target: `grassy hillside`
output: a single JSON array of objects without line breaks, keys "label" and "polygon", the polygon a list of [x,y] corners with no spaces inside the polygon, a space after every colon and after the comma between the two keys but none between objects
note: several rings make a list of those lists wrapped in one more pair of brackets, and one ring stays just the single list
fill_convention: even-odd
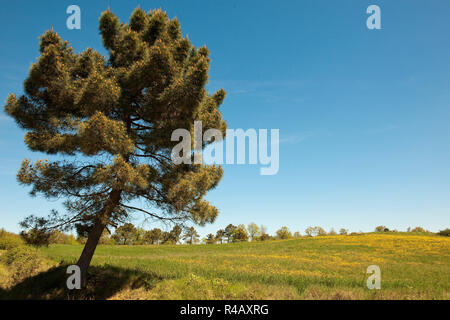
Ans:
[{"label": "grassy hillside", "polygon": [[[235,298],[264,299],[450,299],[450,238],[437,236],[402,234],[367,234],[351,236],[329,236],[264,242],[189,246],[99,246],[92,262],[96,276],[91,279],[91,298],[171,299],[231,299]],[[75,263],[83,246],[67,245],[53,245],[41,250],[42,255],[53,262],[65,265]],[[370,265],[378,265],[381,270],[381,290],[368,290],[366,286],[366,268]],[[51,271],[48,277],[56,277],[55,272],[63,277],[64,270],[61,266],[61,270]],[[34,279],[33,286],[39,285],[39,279]]]}]

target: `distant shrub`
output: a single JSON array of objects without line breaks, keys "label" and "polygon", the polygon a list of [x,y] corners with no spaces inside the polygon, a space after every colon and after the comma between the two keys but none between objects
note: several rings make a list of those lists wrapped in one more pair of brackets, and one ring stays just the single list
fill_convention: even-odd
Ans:
[{"label": "distant shrub", "polygon": [[53,230],[50,235],[49,242],[51,244],[70,244],[70,245],[74,244],[78,244],[75,237],[74,236],[70,234],[66,234],[58,230]]},{"label": "distant shrub", "polygon": [[[101,245],[113,245],[117,244],[115,240],[108,235],[109,236],[104,236],[104,233],[103,233],[99,240],[98,244]],[[82,237],[78,236],[76,239],[75,244],[85,244],[87,241],[87,237]]]},{"label": "distant shrub", "polygon": [[328,235],[335,236],[333,235],[337,235],[336,230],[335,232],[334,228],[331,228],[329,232],[328,231]]},{"label": "distant shrub", "polygon": [[24,244],[24,243],[20,236],[16,234],[8,232],[3,229],[0,229],[0,250],[7,250]]},{"label": "distant shrub", "polygon": [[209,244],[215,244],[217,240],[215,239],[214,234],[210,233],[209,233],[204,240],[204,243]]},{"label": "distant shrub", "polygon": [[419,226],[417,227],[416,227],[409,232],[420,233],[428,233],[428,231],[423,228]]},{"label": "distant shrub", "polygon": [[448,228],[443,230],[442,230],[438,232],[438,235],[444,236],[448,236],[446,237],[450,236],[450,229]]},{"label": "distant shrub", "polygon": [[306,229],[305,228],[305,233],[308,237],[315,236],[324,236],[328,234],[326,232],[322,227],[318,226],[313,227],[311,226]]},{"label": "distant shrub", "polygon": [[32,228],[32,229],[21,231],[20,236],[26,244],[31,245],[36,247],[43,246],[47,246],[51,244],[62,244],[75,245],[80,243],[72,234],[68,234],[64,233],[59,230],[54,230],[50,231],[36,228]]},{"label": "distant shrub", "polygon": [[[0,264],[0,292],[4,289],[8,288],[10,283],[10,275],[6,267],[2,264]],[[3,299],[3,297],[0,298],[1,299]],[[0,295],[1,297],[1,293]]]},{"label": "distant shrub", "polygon": [[115,232],[112,236],[112,237],[115,241],[117,244],[126,245],[133,245],[135,241],[136,237],[137,229],[132,223],[126,223],[116,228]]},{"label": "distant shrub", "polygon": [[289,229],[285,226],[283,226],[283,227],[276,231],[277,238],[280,239],[288,239],[292,238],[292,235]]},{"label": "distant shrub", "polygon": [[348,234],[348,230],[344,228],[342,228],[339,230],[339,234],[342,235],[347,235]]},{"label": "distant shrub", "polygon": [[387,227],[383,226],[378,226],[375,228],[375,232],[388,232],[390,231]]},{"label": "distant shrub", "polygon": [[20,246],[10,249],[0,257],[2,262],[6,265],[11,275],[11,279],[13,283],[17,283],[28,277],[32,276],[49,267],[49,263],[44,260],[37,249],[29,246]]},{"label": "distant shrub", "polygon": [[326,236],[327,234],[327,233],[322,227],[318,226],[315,227],[315,228],[317,236]]},{"label": "distant shrub", "polygon": [[233,231],[232,238],[232,242],[246,242],[249,240],[249,236],[247,231],[244,225],[243,224],[239,224]]},{"label": "distant shrub", "polygon": [[36,247],[43,246],[47,246],[51,243],[50,242],[51,233],[41,229],[34,228],[27,231],[21,231],[20,235],[25,242],[26,244],[31,245]]},{"label": "distant shrub", "polygon": [[273,240],[273,237],[266,233],[262,233],[260,237],[256,240],[261,241],[266,241]]}]

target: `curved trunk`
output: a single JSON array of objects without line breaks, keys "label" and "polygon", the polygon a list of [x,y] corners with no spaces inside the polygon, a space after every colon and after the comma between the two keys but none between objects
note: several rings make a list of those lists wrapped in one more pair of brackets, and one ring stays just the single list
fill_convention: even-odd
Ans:
[{"label": "curved trunk", "polygon": [[87,276],[87,272],[94,253],[104,229],[108,223],[112,213],[115,208],[118,204],[120,200],[121,190],[113,190],[110,194],[110,196],[102,211],[98,215],[96,218],[93,226],[89,233],[88,238],[81,255],[77,263],[80,268],[81,276],[81,283],[82,287],[86,287]]}]

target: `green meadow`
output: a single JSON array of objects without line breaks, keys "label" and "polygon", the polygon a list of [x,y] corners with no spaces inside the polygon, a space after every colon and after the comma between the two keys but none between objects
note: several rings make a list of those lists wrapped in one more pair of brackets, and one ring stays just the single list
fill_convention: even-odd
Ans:
[{"label": "green meadow", "polygon": [[[404,234],[372,234],[340,236],[306,237],[300,239],[209,245],[99,246],[92,261],[88,288],[82,291],[65,289],[65,271],[68,265],[75,263],[83,247],[79,245],[53,245],[39,249],[39,256],[51,267],[3,290],[3,298],[34,298],[129,299],[450,299],[450,238],[437,236]],[[369,265],[378,265],[381,271],[381,289],[368,289],[366,283],[369,276],[366,272]]]}]

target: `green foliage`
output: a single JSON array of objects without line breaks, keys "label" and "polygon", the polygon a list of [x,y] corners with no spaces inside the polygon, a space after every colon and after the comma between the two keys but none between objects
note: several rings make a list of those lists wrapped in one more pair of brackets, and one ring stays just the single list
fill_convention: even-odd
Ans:
[{"label": "green foliage", "polygon": [[37,229],[33,229],[26,231],[22,231],[20,235],[15,234],[7,232],[3,229],[0,229],[0,250],[5,250],[22,245],[26,243],[26,244],[38,247],[43,245],[47,246],[50,244],[70,244],[74,245],[78,244],[78,243],[74,236],[66,234],[58,230],[54,230],[49,232],[45,232],[42,230]]},{"label": "green foliage", "polygon": [[419,226],[417,227],[416,227],[411,230],[410,231],[410,232],[417,233],[426,233],[430,232],[428,231],[423,228]]},{"label": "green foliage", "polygon": [[145,232],[143,239],[143,244],[159,244],[162,240],[163,239],[162,235],[162,231],[158,228],[155,228],[151,230]]},{"label": "green foliage", "polygon": [[144,241],[144,236],[146,232],[145,228],[139,227],[137,229],[136,227],[135,238],[133,241],[134,244],[138,245],[142,245]]},{"label": "green foliage", "polygon": [[216,236],[217,239],[221,239],[226,238],[228,243],[237,242],[248,241],[249,237],[249,235],[244,225],[242,224],[236,226],[232,224],[230,224],[223,230],[223,234],[222,235],[222,230],[220,230],[220,235],[218,231],[218,234]]},{"label": "green foliage", "polygon": [[260,236],[256,239],[259,241],[263,241],[274,240],[274,238],[267,233],[267,228],[263,225],[261,225],[260,228]]},{"label": "green foliage", "polygon": [[443,230],[442,230],[438,232],[438,235],[449,237],[450,235],[450,229],[448,228]]},{"label": "green foliage", "polygon": [[240,224],[235,228],[233,233],[232,236],[232,242],[247,242],[249,238],[248,232],[243,224]]},{"label": "green foliage", "polygon": [[12,280],[8,270],[6,266],[4,264],[0,263],[0,299],[2,298],[1,295],[2,289],[7,289],[10,284],[11,280]]},{"label": "green foliage", "polygon": [[162,232],[162,238],[161,243],[164,244],[176,244],[180,241],[182,230],[180,226],[176,225],[171,229],[173,230]]},{"label": "green foliage", "polygon": [[306,229],[305,230],[305,234],[310,237],[313,236],[323,236],[327,234],[325,230],[321,227],[319,226],[311,227],[311,226]]},{"label": "green foliage", "polygon": [[313,229],[315,229],[315,232],[317,236],[323,236],[327,235],[326,231],[322,228],[318,226],[317,226]]},{"label": "green foliage", "polygon": [[50,233],[49,244],[70,244],[74,245],[78,244],[78,243],[73,235],[69,235],[62,232],[58,230],[54,230]]},{"label": "green foliage", "polygon": [[389,229],[387,227],[383,226],[378,226],[375,228],[375,232],[389,232]]},{"label": "green foliage", "polygon": [[176,224],[168,234],[167,238],[165,239],[165,243],[170,244],[177,244],[180,240],[181,235],[182,231],[181,227],[177,225]]},{"label": "green foliage", "polygon": [[306,236],[310,237],[313,236],[314,228],[310,226],[311,227],[306,228],[305,231]]},{"label": "green foliage", "polygon": [[7,250],[24,244],[24,242],[19,235],[12,233],[8,232],[4,229],[0,229],[0,250]]},{"label": "green foliage", "polygon": [[[174,164],[171,158],[172,149],[178,142],[170,139],[174,130],[182,128],[193,134],[194,121],[202,121],[203,132],[214,127],[225,134],[226,125],[219,110],[226,94],[222,89],[212,94],[205,91],[210,63],[209,52],[206,47],[196,48],[181,32],[179,21],[168,17],[166,13],[158,9],[147,13],[138,7],[131,15],[129,24],[122,23],[109,9],[101,14],[99,28],[103,43],[108,52],[106,57],[90,48],[78,54],[53,30],[45,32],[40,38],[40,56],[32,65],[24,85],[24,95],[10,94],[4,109],[26,133],[25,142],[30,149],[52,155],[64,155],[64,160],[42,160],[32,163],[25,158],[17,175],[19,183],[32,187],[31,194],[53,199],[65,198],[66,214],[53,212],[46,218],[29,217],[23,221],[24,237],[32,244],[48,244],[48,231],[58,228],[64,231],[82,225],[88,235],[93,229],[98,232],[109,226],[115,227],[135,212],[143,213],[156,220],[165,220],[181,224],[188,220],[200,225],[213,222],[219,211],[204,198],[207,192],[217,186],[223,174],[222,167],[199,164]],[[131,242],[125,235],[117,235],[120,243]],[[168,240],[179,242],[179,234],[170,234]],[[144,205],[137,207],[129,205],[138,201]],[[147,208],[158,208],[158,214]]]},{"label": "green foliage", "polygon": [[49,267],[49,263],[42,257],[39,251],[35,248],[27,246],[18,246],[10,249],[0,257],[1,262],[6,265],[11,275],[11,279],[13,283],[17,283],[28,277],[32,276],[43,270],[47,267]]},{"label": "green foliage", "polygon": [[233,241],[233,236],[235,231],[237,227],[232,224],[228,224],[224,231],[224,235],[226,238],[228,243],[234,242]]},{"label": "green foliage", "polygon": [[99,244],[105,244],[110,245],[115,244],[115,240],[112,238],[110,233],[108,229],[105,229],[102,233],[102,234],[99,240]]},{"label": "green foliage", "polygon": [[266,233],[262,233],[260,237],[257,239],[260,241],[264,241],[273,240],[273,237]]},{"label": "green foliage", "polygon": [[208,234],[207,234],[204,242],[207,244],[215,244],[217,240],[216,239],[214,235],[215,234],[210,233]]},{"label": "green foliage", "polygon": [[[111,245],[115,244],[116,242],[111,236],[111,235],[108,229],[105,228],[101,235],[98,243],[100,244]],[[77,243],[84,244],[86,243],[88,234],[88,230],[87,229],[85,233],[82,233],[84,232],[78,234],[78,236],[76,240]]]},{"label": "green foliage", "polygon": [[[268,298],[272,295],[263,295],[273,286],[292,289],[303,299],[336,299],[348,297],[350,299],[446,299],[449,293],[450,279],[444,276],[448,273],[450,258],[448,249],[450,238],[441,236],[400,233],[370,233],[364,234],[328,237],[304,237],[298,240],[282,241],[278,240],[265,242],[256,241],[217,245],[114,246],[98,246],[98,256],[93,260],[94,271],[96,266],[111,269],[112,279],[119,278],[124,272],[137,272],[151,275],[156,281],[149,283],[148,287],[135,291],[119,292],[116,298],[139,299],[161,299],[163,294],[167,299],[182,299],[184,290],[189,291],[189,299],[199,298],[206,287],[215,290],[207,285],[203,287],[201,279],[198,283],[192,283],[193,288],[198,284],[199,294],[188,288],[187,275],[193,274],[210,282],[219,279],[227,282],[230,286],[237,285],[246,287],[257,296]],[[79,246],[54,245],[40,249],[43,254],[55,261],[71,264],[83,249]],[[367,276],[364,270],[375,261],[379,264],[382,271],[382,290],[367,290],[366,284]],[[273,299],[282,299],[283,295],[277,296],[274,292]]]},{"label": "green foliage", "polygon": [[191,244],[190,245],[197,243],[199,240],[199,235],[197,231],[196,231],[194,227],[189,227],[185,232],[183,236],[183,240],[185,240],[187,244]]},{"label": "green foliage", "polygon": [[224,240],[224,239],[226,236],[225,230],[221,229],[219,229],[216,233],[215,237],[216,241],[220,242],[222,244]]},{"label": "green foliage", "polygon": [[247,227],[248,232],[251,240],[253,241],[259,239],[257,238],[261,236],[261,231],[259,227],[254,223],[250,223]]},{"label": "green foliage", "polygon": [[280,239],[288,239],[292,238],[292,234],[289,229],[285,226],[283,226],[283,227],[276,231],[277,238]]},{"label": "green foliage", "polygon": [[126,245],[129,244],[133,244],[136,238],[136,234],[137,230],[132,223],[126,223],[125,224],[117,228],[116,228],[115,232],[112,237],[116,242],[118,244]]},{"label": "green foliage", "polygon": [[31,245],[36,247],[43,246],[48,246],[50,243],[51,232],[45,229],[32,228],[31,230],[21,232],[20,235],[25,242],[26,244]]}]

